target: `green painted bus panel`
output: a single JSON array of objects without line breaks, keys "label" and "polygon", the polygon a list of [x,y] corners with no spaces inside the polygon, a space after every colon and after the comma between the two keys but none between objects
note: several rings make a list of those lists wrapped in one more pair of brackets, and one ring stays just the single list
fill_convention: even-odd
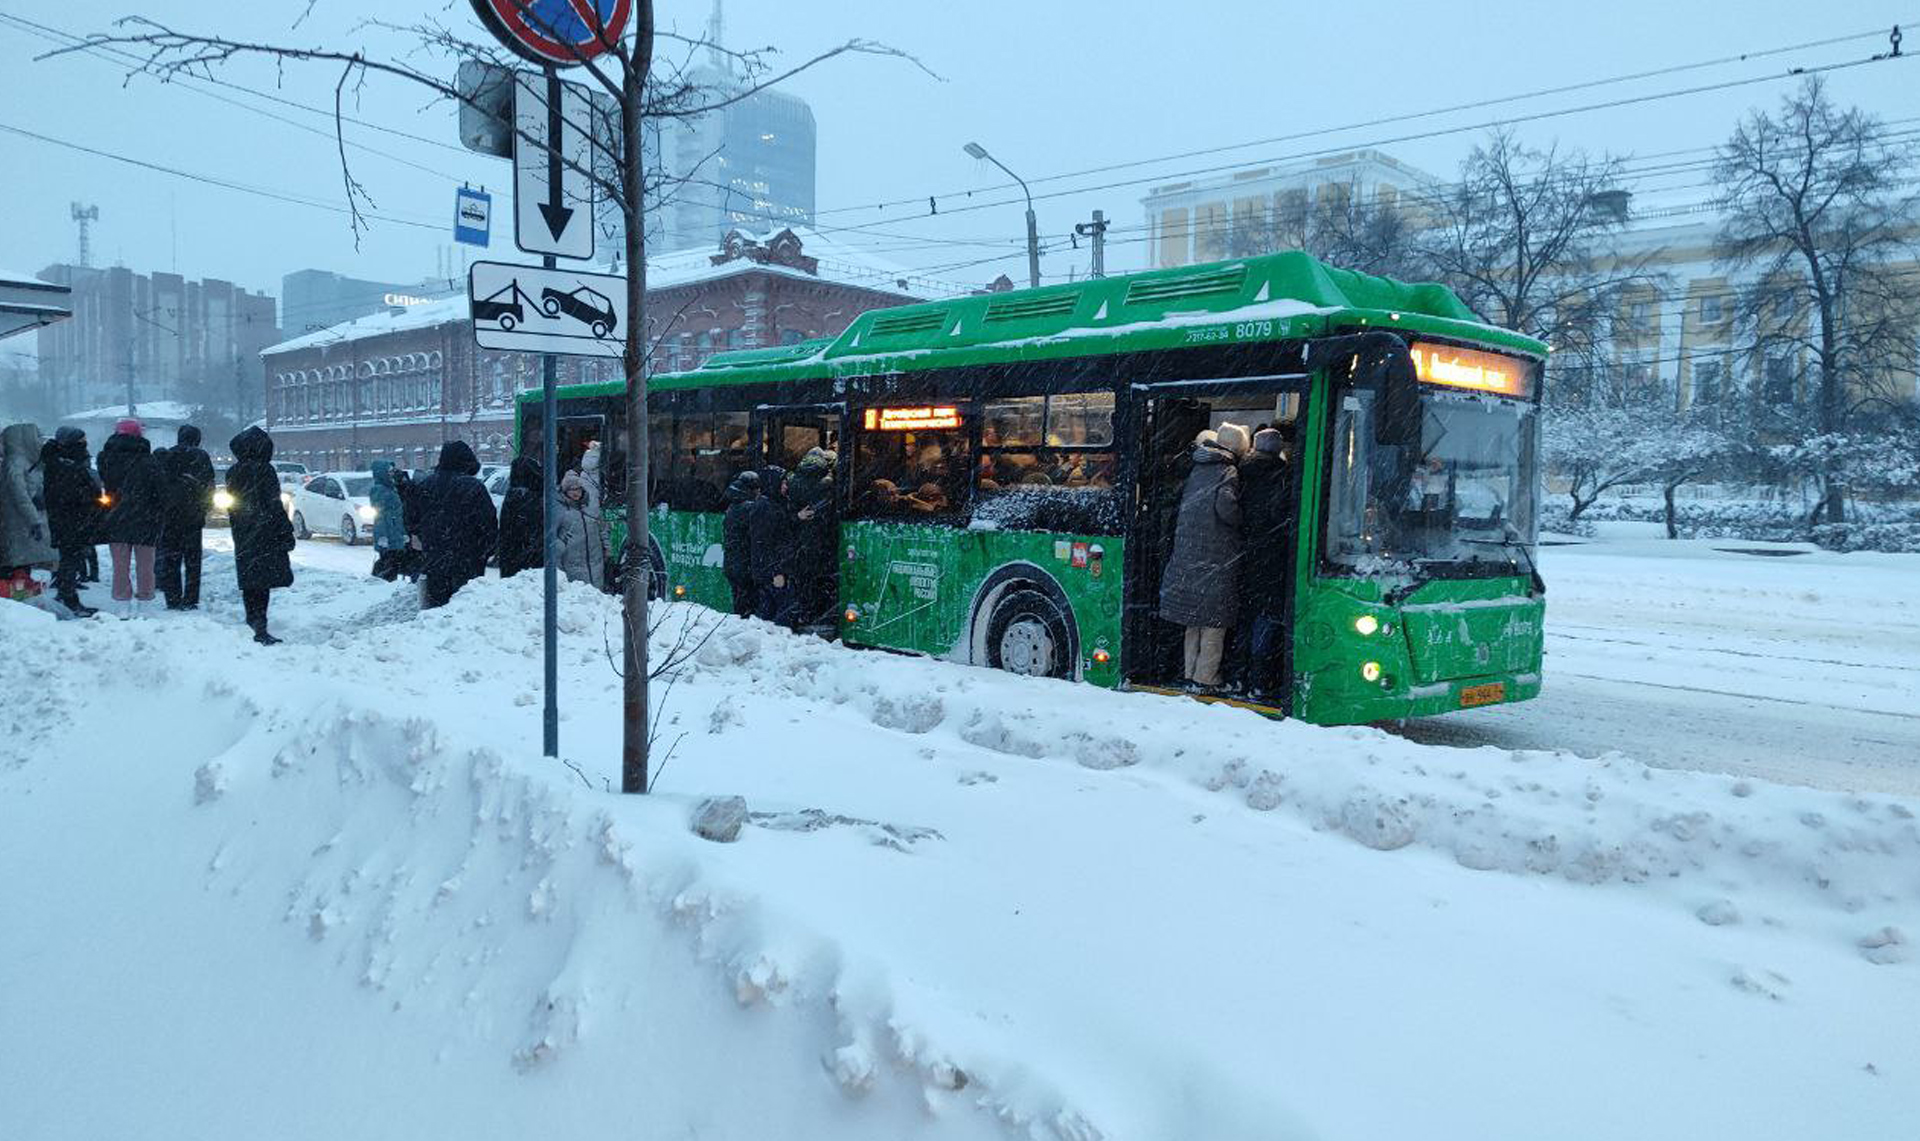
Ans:
[{"label": "green painted bus panel", "polygon": [[[842,525],[841,600],[857,617],[841,626],[846,642],[971,661],[974,609],[984,602],[982,588],[1000,568],[1023,564],[1029,578],[1047,577],[1061,588],[1077,624],[1081,677],[1095,684],[1114,686],[1120,681],[1124,567],[1122,539],[1110,536],[960,529],[937,525],[889,522],[851,522]],[[1096,661],[1096,652],[1105,650],[1107,661]]]},{"label": "green painted bus panel", "polygon": [[[1504,687],[1499,702],[1531,699],[1540,689],[1544,600],[1528,597],[1529,581],[1518,576],[1467,580],[1436,580],[1422,585],[1397,606],[1386,605],[1382,583],[1369,579],[1321,578],[1304,590],[1297,612],[1295,675],[1296,716],[1322,724],[1356,723],[1430,715],[1463,708],[1461,690],[1498,683]],[[1380,679],[1369,682],[1361,670],[1368,662],[1378,663]],[[1356,624],[1371,617],[1376,632],[1362,635]]]},{"label": "green painted bus panel", "polygon": [[732,590],[725,578],[722,563],[723,514],[713,513],[657,510],[651,514],[649,532],[659,547],[666,564],[666,574],[669,596],[677,600],[690,600],[726,613],[732,610]]}]

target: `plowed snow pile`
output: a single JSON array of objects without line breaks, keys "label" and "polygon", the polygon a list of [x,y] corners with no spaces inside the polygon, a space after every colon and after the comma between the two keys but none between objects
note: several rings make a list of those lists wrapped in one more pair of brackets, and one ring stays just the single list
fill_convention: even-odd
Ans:
[{"label": "plowed snow pile", "polygon": [[[0,1138],[416,1139],[429,1137],[840,1138],[1858,1138],[1905,1135],[1920,1111],[1920,824],[1914,803],[1653,769],[1629,759],[1423,747],[1376,732],[1272,723],[1239,711],[850,650],[704,612],[669,607],[653,652],[696,646],[665,698],[658,752],[672,752],[651,798],[619,797],[615,601],[573,586],[562,595],[563,765],[539,758],[539,580],[475,583],[444,610],[418,615],[405,588],[312,569],[274,603],[286,646],[256,648],[238,625],[229,563],[211,558],[205,613],[58,625],[0,603],[9,679],[0,712]],[[709,843],[688,830],[702,800],[744,796],[749,816],[736,843]]]}]

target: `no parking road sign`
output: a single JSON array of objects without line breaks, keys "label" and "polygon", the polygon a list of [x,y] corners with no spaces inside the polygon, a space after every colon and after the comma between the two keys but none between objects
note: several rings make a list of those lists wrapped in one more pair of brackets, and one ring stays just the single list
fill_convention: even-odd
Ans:
[{"label": "no parking road sign", "polygon": [[474,262],[469,269],[469,300],[475,342],[481,347],[511,351],[616,357],[623,353],[626,341],[620,319],[627,288],[626,277],[503,263]]},{"label": "no parking road sign", "polygon": [[538,63],[561,66],[576,65],[601,54],[621,38],[631,12],[631,0],[472,0],[476,13],[502,43],[517,54]]}]

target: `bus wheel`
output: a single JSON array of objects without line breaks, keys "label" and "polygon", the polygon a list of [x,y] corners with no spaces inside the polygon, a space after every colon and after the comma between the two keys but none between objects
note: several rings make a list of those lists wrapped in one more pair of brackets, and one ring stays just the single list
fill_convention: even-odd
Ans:
[{"label": "bus wheel", "polygon": [[1064,677],[1069,673],[1067,619],[1053,600],[1036,590],[1020,587],[1010,591],[995,604],[987,630],[986,645],[990,666],[1025,676]]}]

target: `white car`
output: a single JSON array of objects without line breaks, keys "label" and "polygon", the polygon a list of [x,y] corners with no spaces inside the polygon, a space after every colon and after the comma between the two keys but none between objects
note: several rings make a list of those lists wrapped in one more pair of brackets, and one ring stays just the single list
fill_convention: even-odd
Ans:
[{"label": "white car", "polygon": [[305,482],[310,476],[309,470],[306,464],[296,461],[271,461],[271,465],[274,469],[282,487],[288,489],[296,487]]},{"label": "white car", "polygon": [[493,503],[497,517],[503,506],[505,496],[509,488],[510,472],[503,468],[489,475],[482,474],[483,482]]},{"label": "white car", "polygon": [[371,472],[340,472],[314,475],[303,485],[287,489],[289,515],[298,538],[309,538],[316,533],[336,535],[348,545],[355,545],[364,538],[370,539],[378,511],[368,502],[373,479]]}]

